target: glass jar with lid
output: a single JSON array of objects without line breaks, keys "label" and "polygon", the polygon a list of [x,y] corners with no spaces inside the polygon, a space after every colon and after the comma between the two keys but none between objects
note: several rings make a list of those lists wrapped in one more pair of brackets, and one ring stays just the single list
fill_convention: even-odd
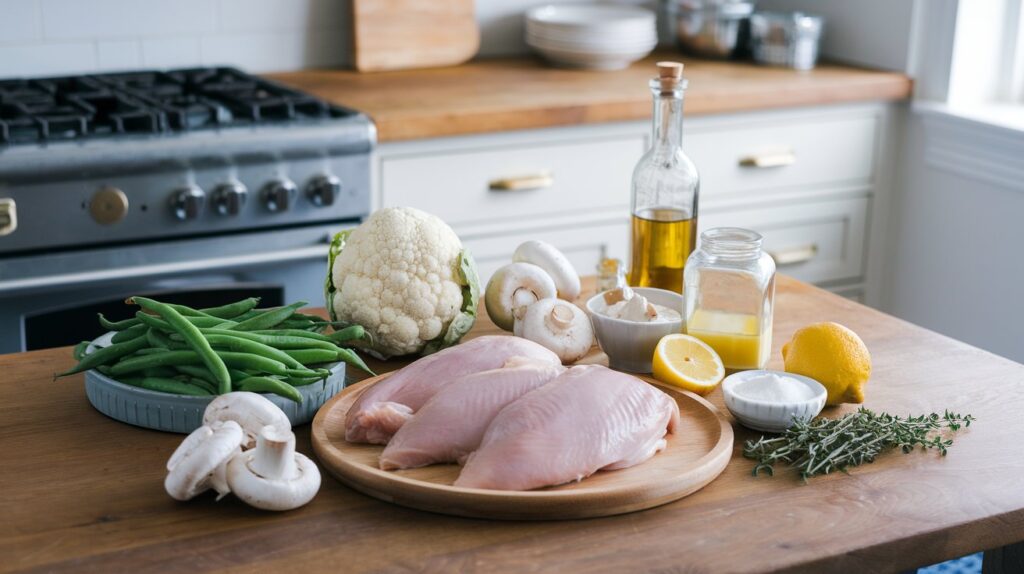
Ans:
[{"label": "glass jar with lid", "polygon": [[774,260],[762,250],[762,236],[754,231],[740,228],[724,227],[708,230],[701,234],[699,247],[687,261],[684,272],[685,298],[684,331],[705,342],[717,352],[727,369],[757,369],[765,366],[770,356],[776,267]]}]

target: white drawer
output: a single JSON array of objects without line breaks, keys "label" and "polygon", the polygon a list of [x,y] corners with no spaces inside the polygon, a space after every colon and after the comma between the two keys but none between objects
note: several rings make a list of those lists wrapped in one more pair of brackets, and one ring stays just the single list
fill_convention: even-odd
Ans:
[{"label": "white drawer", "polygon": [[720,226],[736,226],[756,230],[764,236],[764,248],[776,258],[778,271],[808,282],[819,283],[860,278],[863,274],[866,229],[869,198],[809,201],[768,208],[732,210],[702,214],[698,223],[701,231]]},{"label": "white drawer", "polygon": [[[630,198],[630,183],[633,166],[644,150],[644,136],[638,134],[601,139],[578,139],[532,144],[498,145],[476,150],[472,149],[385,157],[381,158],[380,183],[382,206],[410,206],[422,209],[441,217],[458,231],[464,226],[480,227],[498,223],[522,223],[525,217],[535,222],[537,218],[562,216],[568,213],[615,209],[628,214]],[[550,173],[551,183],[539,187],[516,190],[494,190],[490,184],[496,180],[536,175]]]},{"label": "white drawer", "polygon": [[549,242],[565,253],[581,275],[592,275],[596,273],[596,267],[601,257],[606,256],[624,259],[628,256],[629,227],[628,220],[624,219],[618,222],[608,222],[571,228],[563,227],[545,230],[480,237],[462,237],[463,243],[471,252],[476,260],[482,285],[486,284],[492,274],[500,267],[511,262],[513,252],[520,243],[532,239]]},{"label": "white drawer", "polygon": [[728,125],[694,129],[684,133],[684,150],[698,168],[701,178],[702,200],[715,201],[733,199],[751,200],[775,192],[793,192],[802,188],[809,192],[815,192],[814,186],[833,184],[867,184],[873,177],[877,119],[873,116],[852,116],[763,121],[745,125]]}]

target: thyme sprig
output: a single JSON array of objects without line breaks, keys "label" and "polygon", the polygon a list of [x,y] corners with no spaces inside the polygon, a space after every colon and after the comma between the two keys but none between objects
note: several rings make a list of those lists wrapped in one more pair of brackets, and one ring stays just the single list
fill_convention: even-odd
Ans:
[{"label": "thyme sprig", "polygon": [[743,452],[744,456],[756,461],[752,474],[756,476],[762,471],[774,476],[774,466],[782,461],[794,467],[805,481],[811,477],[836,471],[846,472],[848,468],[871,462],[880,454],[897,447],[907,454],[919,446],[923,449],[936,449],[943,457],[954,442],[939,432],[944,428],[954,432],[976,420],[972,415],[962,415],[946,410],[943,415],[933,414],[904,418],[885,413],[877,413],[861,407],[857,412],[835,419],[821,418],[810,420],[796,420],[791,427],[778,436],[746,441]]}]

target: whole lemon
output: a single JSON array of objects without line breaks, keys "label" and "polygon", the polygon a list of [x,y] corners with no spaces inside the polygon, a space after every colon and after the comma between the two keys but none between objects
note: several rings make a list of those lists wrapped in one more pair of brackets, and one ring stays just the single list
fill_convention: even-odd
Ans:
[{"label": "whole lemon", "polygon": [[782,347],[782,353],[785,371],[810,377],[818,381],[828,390],[827,405],[834,405],[845,403],[864,403],[864,387],[871,375],[871,360],[867,347],[857,334],[845,326],[832,322],[822,322],[809,325],[796,331],[791,340]]}]

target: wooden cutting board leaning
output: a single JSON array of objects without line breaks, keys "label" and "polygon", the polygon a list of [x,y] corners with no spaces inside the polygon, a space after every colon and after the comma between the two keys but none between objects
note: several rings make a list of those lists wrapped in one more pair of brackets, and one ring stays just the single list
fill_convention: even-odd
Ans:
[{"label": "wooden cutting board leaning", "polygon": [[471,59],[479,48],[480,35],[475,17],[473,0],[352,0],[354,67],[360,71],[381,71],[448,66],[459,64]]}]

